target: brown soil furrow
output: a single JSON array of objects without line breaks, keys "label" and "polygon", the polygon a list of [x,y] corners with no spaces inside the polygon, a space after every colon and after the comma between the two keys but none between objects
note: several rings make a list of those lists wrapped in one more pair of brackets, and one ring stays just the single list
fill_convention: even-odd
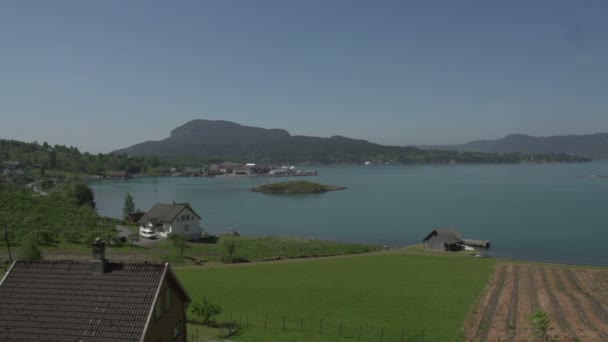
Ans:
[{"label": "brown soil furrow", "polygon": [[515,264],[512,268],[513,283],[511,297],[509,305],[508,324],[507,322],[508,334],[508,341],[516,341],[516,334],[518,327],[517,321],[519,308],[519,299],[520,277],[520,266]]},{"label": "brown soil furrow", "polygon": [[536,282],[535,283],[534,274],[536,272],[535,267],[530,266],[526,266],[526,272],[528,276],[529,283],[531,287],[526,290],[529,290],[529,297],[530,303],[532,308],[540,308],[539,304],[538,293],[536,290],[539,285],[540,287],[540,283]]},{"label": "brown soil furrow", "polygon": [[511,312],[517,308],[511,305],[514,291],[516,287],[515,278],[514,274],[515,270],[514,265],[507,265],[503,289],[499,295],[491,319],[491,323],[489,326],[489,331],[483,340],[492,341],[504,341],[508,340],[510,332],[509,319]]},{"label": "brown soil furrow", "polygon": [[564,288],[554,268],[545,268],[544,273],[547,283],[551,289],[554,289],[553,293],[559,304],[559,313],[567,319],[567,323],[570,330],[576,338],[586,341],[601,341],[600,335],[590,329],[590,325],[586,316],[576,299],[571,298]]},{"label": "brown soil furrow", "polygon": [[561,273],[563,280],[564,289],[579,305],[585,314],[591,327],[590,328],[598,333],[604,341],[608,341],[608,310],[601,306],[599,302],[596,298],[586,291],[585,287],[580,285],[571,269],[563,269]]},{"label": "brown soil furrow", "polygon": [[604,290],[599,286],[596,278],[597,272],[590,271],[584,270],[577,270],[573,272],[577,281],[577,283],[589,292],[589,294],[596,304],[600,306],[604,312],[608,313],[608,292]]},{"label": "brown soil furrow", "polygon": [[608,298],[608,272],[601,272],[597,271],[599,272],[594,272],[592,276],[595,283],[600,293],[606,298]]},{"label": "brown soil furrow", "polygon": [[549,332],[551,340],[560,341],[571,341],[573,336],[573,335],[565,318],[560,310],[559,303],[550,289],[542,268],[537,266],[531,267],[531,269],[538,297],[538,307],[532,309],[535,311],[541,309],[548,313],[551,319],[551,326]]},{"label": "brown soil furrow", "polygon": [[466,327],[466,331],[467,341],[473,341],[477,335],[482,323],[483,318],[482,314],[483,308],[486,308],[487,306],[494,288],[497,284],[497,275],[498,269],[503,266],[498,265],[485,287],[481,297],[479,299],[474,309],[467,320]]},{"label": "brown soil furrow", "polygon": [[520,265],[519,270],[518,298],[517,307],[517,313],[515,327],[515,334],[512,339],[515,341],[529,341],[531,336],[533,336],[533,330],[527,318],[534,310],[534,308],[539,308],[536,287],[537,287],[533,279],[530,266],[524,265]]},{"label": "brown soil furrow", "polygon": [[496,282],[486,304],[484,308],[480,314],[481,317],[480,324],[473,339],[473,340],[478,341],[486,341],[488,335],[490,331],[492,326],[492,322],[497,303],[504,286],[506,273],[506,265],[499,265],[496,274]]}]

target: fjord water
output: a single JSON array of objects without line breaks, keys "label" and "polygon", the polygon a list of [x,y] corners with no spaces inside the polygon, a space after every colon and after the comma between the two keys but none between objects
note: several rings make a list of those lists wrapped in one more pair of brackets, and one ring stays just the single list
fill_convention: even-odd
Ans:
[{"label": "fjord water", "polygon": [[[229,178],[167,177],[141,178],[125,181],[91,181],[100,215],[120,217],[125,195],[131,192],[138,207],[145,211],[157,202],[189,202],[203,218],[203,227],[210,232],[221,233],[225,227],[233,227],[243,235],[286,235],[397,246],[419,243],[432,229],[444,226],[455,226],[468,238],[490,240],[492,244],[490,252],[498,257],[538,261],[608,266],[608,178],[579,177],[596,173],[608,174],[608,162],[595,162],[586,164],[395,166],[314,167],[319,171],[319,176],[299,178]],[[272,195],[248,191],[257,184],[301,179],[333,185],[347,186],[348,190],[317,194],[291,195]]]}]

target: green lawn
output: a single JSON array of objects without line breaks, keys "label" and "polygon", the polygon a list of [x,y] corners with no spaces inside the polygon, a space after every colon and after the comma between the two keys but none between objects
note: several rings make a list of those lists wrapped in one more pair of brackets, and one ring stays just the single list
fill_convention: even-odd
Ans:
[{"label": "green lawn", "polygon": [[[188,243],[188,247],[184,250],[184,256],[206,261],[220,261],[228,258],[226,245],[234,242],[235,258],[250,261],[259,261],[294,258],[325,256],[365,253],[381,250],[382,246],[326,241],[315,239],[284,236],[250,237],[237,237],[222,235],[218,244]],[[162,241],[149,250],[149,254],[178,264],[182,262],[176,256],[180,253],[166,241]],[[168,255],[173,257],[167,259]]]},{"label": "green lawn", "polygon": [[[223,266],[217,267],[191,267],[177,268],[177,273],[194,299],[199,300],[205,295],[222,302],[225,311],[224,320],[232,314],[233,319],[250,326],[231,339],[247,341],[331,341],[340,340],[340,322],[342,322],[342,335],[356,339],[361,328],[362,334],[361,340],[379,341],[382,333],[384,341],[400,341],[401,329],[405,329],[405,335],[420,334],[423,329],[426,341],[442,341],[459,340],[463,322],[494,268],[495,260],[468,257],[437,255],[418,255],[407,252],[403,254],[370,255],[295,262]],[[266,315],[268,316],[267,330],[263,328]],[[283,330],[283,315],[286,320],[286,331]],[[303,327],[304,333],[298,331]]]}]

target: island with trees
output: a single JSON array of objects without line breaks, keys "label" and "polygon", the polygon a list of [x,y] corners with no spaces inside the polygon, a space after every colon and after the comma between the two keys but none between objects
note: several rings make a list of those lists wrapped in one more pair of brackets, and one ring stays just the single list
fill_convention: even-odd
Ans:
[{"label": "island with trees", "polygon": [[268,193],[273,194],[293,194],[316,193],[322,193],[330,191],[341,190],[347,189],[346,187],[327,185],[320,184],[308,181],[289,181],[287,182],[273,183],[261,185],[251,189],[251,191],[256,192]]}]

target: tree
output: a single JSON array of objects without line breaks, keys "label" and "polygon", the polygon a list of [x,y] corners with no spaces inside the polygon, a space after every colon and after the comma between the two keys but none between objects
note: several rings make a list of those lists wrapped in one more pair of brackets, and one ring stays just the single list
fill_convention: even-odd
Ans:
[{"label": "tree", "polygon": [[125,197],[124,201],[123,212],[123,219],[126,221],[129,215],[135,212],[135,204],[132,196],[129,192]]},{"label": "tree", "polygon": [[180,251],[180,257],[183,258],[183,254],[185,249],[189,247],[188,246],[186,242],[186,239],[182,236],[177,234],[171,233],[168,237],[169,241],[172,246],[179,249]]},{"label": "tree", "polygon": [[53,169],[57,167],[57,152],[54,150],[52,150],[49,154],[49,158],[48,167],[49,169]]},{"label": "tree", "polygon": [[550,318],[548,314],[541,309],[535,310],[535,312],[528,316],[528,319],[532,325],[534,330],[534,334],[539,338],[542,338],[545,342],[549,342],[549,337],[548,332],[550,328]]},{"label": "tree", "polygon": [[139,233],[135,232],[134,232],[130,234],[129,234],[128,238],[132,245],[136,244],[134,243],[140,240],[140,237]]},{"label": "tree", "polygon": [[93,209],[95,209],[95,204],[93,191],[91,189],[87,184],[83,183],[74,183],[69,185],[68,184],[68,188],[66,192],[69,198],[71,198],[76,204],[81,205],[85,205],[89,206]]},{"label": "tree", "polygon": [[31,235],[28,235],[22,239],[21,249],[19,249],[18,258],[19,260],[32,261],[39,261],[43,259],[43,255],[39,248],[36,237]]},{"label": "tree", "polygon": [[224,255],[222,259],[225,261],[231,262],[235,262],[237,258],[236,254],[237,252],[237,246],[235,241],[233,240],[229,240],[224,243]]},{"label": "tree", "polygon": [[210,299],[204,296],[201,302],[194,302],[192,306],[192,312],[203,321],[203,324],[208,324],[212,321],[214,317],[222,313],[223,311],[221,304],[215,303]]}]

